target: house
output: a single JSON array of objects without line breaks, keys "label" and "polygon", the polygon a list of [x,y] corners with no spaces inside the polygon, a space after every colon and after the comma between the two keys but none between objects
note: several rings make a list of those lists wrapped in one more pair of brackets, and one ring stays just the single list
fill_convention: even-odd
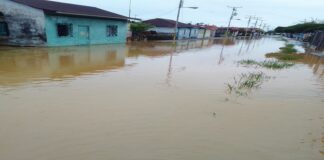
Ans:
[{"label": "house", "polygon": [[216,33],[217,27],[214,25],[206,25],[204,26],[206,29],[205,38],[214,38]]},{"label": "house", "polygon": [[[175,33],[175,29],[176,21],[167,19],[157,18],[156,19],[152,19],[144,21],[143,22],[152,26],[154,27],[148,31],[155,32],[160,35],[172,35],[172,37]],[[177,39],[184,39],[197,38],[198,34],[198,28],[192,25],[179,22],[178,24],[178,28]]]},{"label": "house", "polygon": [[127,17],[97,8],[79,5],[42,0],[0,0],[0,45],[7,45],[30,46],[60,46],[81,45],[98,44],[121,43],[125,43],[127,35]]},{"label": "house", "polygon": [[202,24],[198,24],[197,23],[196,28],[198,28],[198,34],[196,38],[201,39],[205,39],[212,38],[216,35],[215,34],[217,27],[213,25],[206,25]]}]

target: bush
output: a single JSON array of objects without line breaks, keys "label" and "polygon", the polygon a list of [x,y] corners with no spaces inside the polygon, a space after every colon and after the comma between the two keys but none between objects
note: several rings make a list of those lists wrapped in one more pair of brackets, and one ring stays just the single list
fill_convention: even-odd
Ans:
[{"label": "bush", "polygon": [[304,23],[298,24],[292,26],[284,27],[277,27],[275,30],[275,32],[282,33],[305,33],[314,32],[319,30],[323,30],[324,32],[324,25],[323,23],[309,22],[308,23]]}]

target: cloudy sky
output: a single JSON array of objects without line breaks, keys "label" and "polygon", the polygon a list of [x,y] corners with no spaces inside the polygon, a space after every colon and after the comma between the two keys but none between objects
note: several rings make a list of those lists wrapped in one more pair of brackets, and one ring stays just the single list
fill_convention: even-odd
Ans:
[{"label": "cloudy sky", "polygon": [[[239,11],[238,20],[233,21],[233,26],[247,26],[247,16],[252,15],[260,17],[266,21],[264,22],[274,27],[279,26],[285,26],[297,23],[303,20],[318,19],[324,20],[324,0],[185,0],[185,6],[194,6],[200,8],[196,10],[188,9],[183,9],[180,18],[182,22],[214,24],[218,26],[226,26],[232,10],[226,6],[235,6],[242,7]],[[132,0],[132,17],[140,18],[144,20],[154,18],[164,18],[175,19],[177,12],[177,7],[180,0]],[[54,0],[56,1],[93,6],[124,15],[128,15],[129,0]]]}]

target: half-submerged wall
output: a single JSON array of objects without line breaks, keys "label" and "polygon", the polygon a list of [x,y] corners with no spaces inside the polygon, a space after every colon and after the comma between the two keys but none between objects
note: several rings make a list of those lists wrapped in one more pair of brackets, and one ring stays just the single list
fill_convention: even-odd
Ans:
[{"label": "half-submerged wall", "polygon": [[102,44],[125,43],[127,38],[127,20],[112,20],[96,18],[75,17],[71,16],[57,15],[46,15],[46,24],[47,46],[64,46],[79,45]]},{"label": "half-submerged wall", "polygon": [[45,17],[43,11],[36,9],[23,5],[7,0],[0,0],[0,11],[2,16],[0,18],[5,25],[8,31],[8,35],[2,35],[0,39],[0,44],[5,45],[9,45],[32,46],[41,46],[46,44],[45,23]]}]

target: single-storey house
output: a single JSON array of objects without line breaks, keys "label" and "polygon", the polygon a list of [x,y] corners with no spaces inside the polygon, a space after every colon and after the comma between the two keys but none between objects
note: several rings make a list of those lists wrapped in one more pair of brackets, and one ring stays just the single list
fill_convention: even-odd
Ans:
[{"label": "single-storey house", "polygon": [[59,46],[82,45],[97,44],[120,43],[125,43],[127,35],[127,24],[128,18],[124,16],[107,11],[98,8],[86,6],[43,0],[0,0],[0,45],[7,45],[30,46]]},{"label": "single-storey house", "polygon": [[213,25],[207,25],[201,24],[197,24],[197,26],[199,29],[198,37],[196,38],[200,39],[204,39],[213,38],[215,34],[216,30],[217,27]]},{"label": "single-storey house", "polygon": [[[154,27],[149,30],[150,31],[152,31],[162,35],[174,35],[175,33],[175,29],[176,21],[167,19],[157,18],[156,19],[152,19],[144,21],[143,22],[152,26]],[[177,39],[185,39],[196,38],[198,37],[199,29],[197,27],[190,24],[186,24],[181,22],[178,23],[178,28]]]}]

